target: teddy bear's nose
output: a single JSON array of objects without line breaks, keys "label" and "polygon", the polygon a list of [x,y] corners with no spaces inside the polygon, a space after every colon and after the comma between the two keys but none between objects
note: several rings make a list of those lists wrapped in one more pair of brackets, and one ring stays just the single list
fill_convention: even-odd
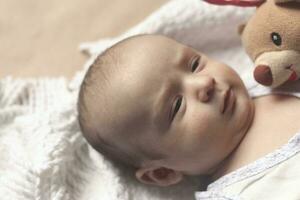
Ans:
[{"label": "teddy bear's nose", "polygon": [[272,84],[273,80],[271,70],[269,66],[265,65],[259,65],[255,68],[254,73],[254,77],[257,82],[261,84],[266,86],[270,86]]}]

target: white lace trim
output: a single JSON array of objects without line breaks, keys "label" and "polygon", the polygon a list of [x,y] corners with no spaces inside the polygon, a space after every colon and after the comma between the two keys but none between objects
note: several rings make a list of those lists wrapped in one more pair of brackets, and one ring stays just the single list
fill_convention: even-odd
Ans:
[{"label": "white lace trim", "polygon": [[225,195],[217,191],[207,191],[205,192],[196,192],[195,194],[195,198],[201,200],[240,200],[240,197],[236,195],[231,196]]},{"label": "white lace trim", "polygon": [[299,153],[300,149],[300,132],[297,133],[297,134],[290,139],[288,143],[275,151],[257,160],[252,163],[245,166],[239,169],[224,176],[212,183],[208,186],[208,190],[219,190],[232,184],[258,174],[284,161],[290,158],[296,154]]}]

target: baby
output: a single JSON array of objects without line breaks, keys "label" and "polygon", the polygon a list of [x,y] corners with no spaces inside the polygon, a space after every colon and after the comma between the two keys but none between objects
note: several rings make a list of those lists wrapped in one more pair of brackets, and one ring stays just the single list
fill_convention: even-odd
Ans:
[{"label": "baby", "polygon": [[[87,73],[81,86],[78,105],[79,115],[79,120],[83,135],[93,148],[115,162],[128,165],[134,168],[136,178],[143,183],[161,186],[167,186],[179,183],[186,175],[210,175],[213,181],[250,163],[283,145],[298,131],[300,122],[300,111],[295,111],[295,106],[300,106],[300,101],[296,97],[279,95],[270,95],[252,99],[238,74],[231,68],[191,48],[166,37],[157,35],[139,35],[124,40],[111,47],[98,57]],[[284,118],[282,113],[288,113]]]}]

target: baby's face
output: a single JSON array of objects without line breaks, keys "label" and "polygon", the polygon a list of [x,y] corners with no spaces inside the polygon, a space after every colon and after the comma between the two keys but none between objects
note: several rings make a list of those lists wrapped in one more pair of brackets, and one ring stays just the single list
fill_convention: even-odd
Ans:
[{"label": "baby's face", "polygon": [[[126,88],[127,92],[136,97],[131,102],[132,110],[147,110],[140,118],[147,119],[147,123],[138,124],[140,132],[135,135],[135,140],[140,146],[144,146],[149,151],[154,151],[166,156],[159,162],[162,166],[183,172],[187,174],[203,174],[212,172],[233,150],[241,140],[248,128],[253,116],[253,104],[242,81],[237,74],[229,67],[208,57],[192,48],[183,45],[173,40],[159,36],[148,36],[136,41],[143,51],[129,50],[129,58],[134,58],[135,70],[129,70],[126,77],[130,77],[131,87]],[[126,110],[131,110],[127,105]]]}]

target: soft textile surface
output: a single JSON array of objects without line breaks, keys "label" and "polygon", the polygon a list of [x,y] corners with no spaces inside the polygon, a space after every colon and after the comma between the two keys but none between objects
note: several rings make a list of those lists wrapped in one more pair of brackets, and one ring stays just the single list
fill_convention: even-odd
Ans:
[{"label": "soft textile surface", "polygon": [[112,200],[117,199],[160,200],[164,199],[183,200],[194,199],[194,193],[199,187],[201,183],[200,178],[189,179],[181,184],[168,188],[145,187],[133,180],[130,172],[120,171],[111,165],[100,155],[90,148],[81,136],[76,118],[77,114],[76,107],[78,88],[87,69],[97,55],[114,43],[128,36],[141,33],[154,33],[165,34],[229,64],[240,71],[251,68],[251,63],[241,48],[239,37],[236,30],[238,25],[246,20],[252,14],[252,9],[213,6],[198,0],[172,0],[141,23],[119,37],[84,44],[80,47],[92,56],[80,72],[78,72],[71,82],[67,83],[65,78],[15,79],[8,77],[0,80],[0,193],[1,199],[39,199],[43,200],[52,199],[82,199],[87,200],[91,199]]}]

